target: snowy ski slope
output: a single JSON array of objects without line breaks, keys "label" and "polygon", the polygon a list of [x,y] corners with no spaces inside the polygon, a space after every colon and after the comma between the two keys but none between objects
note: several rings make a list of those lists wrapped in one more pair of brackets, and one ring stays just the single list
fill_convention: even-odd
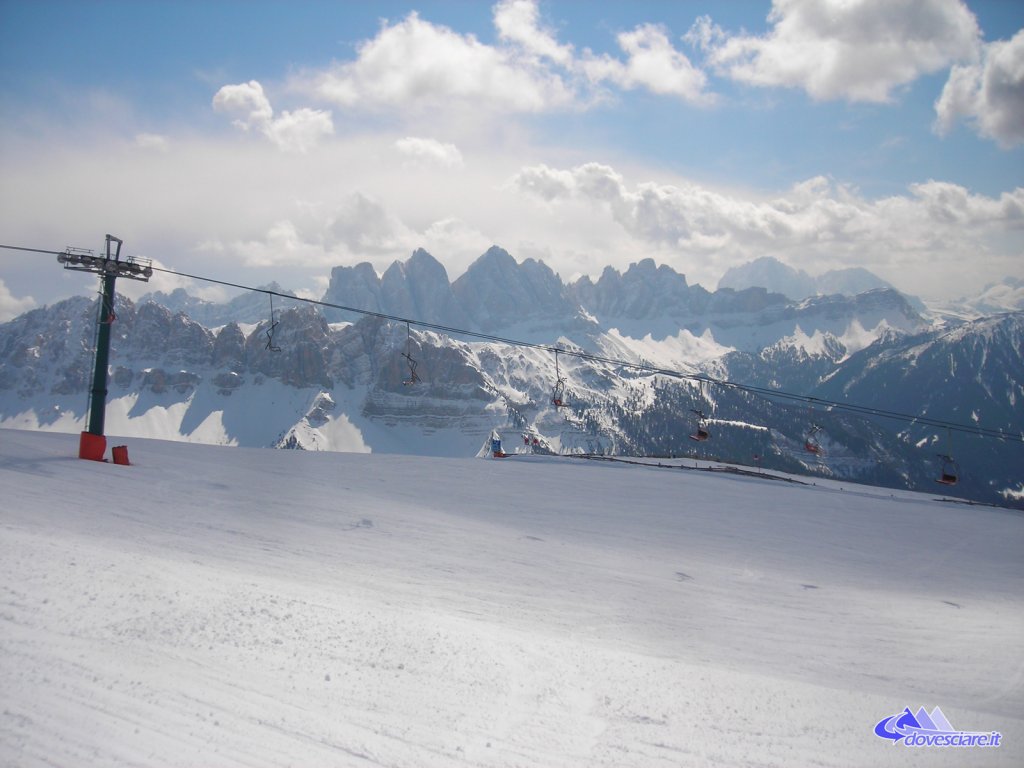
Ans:
[{"label": "snowy ski slope", "polygon": [[[782,766],[1023,765],[1024,756],[1024,514],[939,501],[930,496],[818,481],[814,486],[742,476],[556,457],[485,460],[243,449],[130,439],[130,467],[77,460],[77,436],[0,429],[0,766]],[[940,709],[961,730],[1002,732],[998,749],[909,749],[873,735],[875,723],[904,709]]]}]

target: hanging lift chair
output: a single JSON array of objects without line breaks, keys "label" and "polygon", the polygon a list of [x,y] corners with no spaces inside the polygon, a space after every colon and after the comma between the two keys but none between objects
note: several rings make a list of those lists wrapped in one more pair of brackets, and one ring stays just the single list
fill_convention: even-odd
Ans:
[{"label": "hanging lift chair", "polygon": [[406,351],[400,354],[407,360],[409,371],[409,375],[401,382],[406,386],[412,386],[419,382],[420,378],[416,371],[418,363],[411,355],[411,326],[407,322],[407,344]]},{"label": "hanging lift chair", "polygon": [[817,435],[822,431],[822,427],[813,423],[805,438],[805,450],[811,454],[818,455],[822,454],[822,447]]},{"label": "hanging lift chair", "polygon": [[553,351],[555,355],[556,371],[556,382],[553,389],[551,402],[556,408],[569,407],[565,397],[566,385],[566,380],[560,374],[558,355],[558,350]]},{"label": "hanging lift chair", "polygon": [[938,454],[942,464],[939,477],[935,482],[949,486],[956,485],[959,478],[959,468],[956,462],[951,456],[943,454]]},{"label": "hanging lift chair", "polygon": [[696,414],[697,418],[697,424],[696,431],[689,435],[690,439],[697,441],[705,441],[710,437],[710,433],[707,428],[707,417],[701,410],[691,409],[692,413]]}]

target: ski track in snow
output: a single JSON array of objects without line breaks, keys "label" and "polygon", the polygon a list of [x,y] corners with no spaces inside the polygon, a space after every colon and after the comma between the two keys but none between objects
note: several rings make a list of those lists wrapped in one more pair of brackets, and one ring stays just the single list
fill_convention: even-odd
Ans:
[{"label": "ski track in snow", "polygon": [[[76,436],[0,429],[0,765],[189,766],[781,766],[1024,765],[1024,515],[1006,510],[945,504],[924,495],[824,482],[800,486],[754,478],[563,458],[517,457],[501,461],[244,449],[130,440],[131,468],[77,460]],[[1003,732],[1003,748],[983,750],[910,750],[875,737],[874,723],[905,708],[940,707],[957,729]]]}]

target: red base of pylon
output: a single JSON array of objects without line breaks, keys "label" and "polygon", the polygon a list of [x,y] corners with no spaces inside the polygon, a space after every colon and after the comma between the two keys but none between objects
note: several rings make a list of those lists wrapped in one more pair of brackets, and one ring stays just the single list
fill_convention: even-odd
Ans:
[{"label": "red base of pylon", "polygon": [[87,432],[82,432],[80,436],[80,443],[79,458],[88,460],[103,461],[106,448],[106,438],[101,435],[97,435]]}]

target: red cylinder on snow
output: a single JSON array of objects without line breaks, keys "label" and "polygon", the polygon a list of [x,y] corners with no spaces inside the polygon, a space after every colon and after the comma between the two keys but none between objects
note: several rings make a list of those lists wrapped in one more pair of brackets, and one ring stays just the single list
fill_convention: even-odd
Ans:
[{"label": "red cylinder on snow", "polygon": [[102,435],[95,435],[91,433],[82,431],[80,438],[80,443],[79,458],[84,459],[98,461],[103,461],[106,448],[106,438]]}]

